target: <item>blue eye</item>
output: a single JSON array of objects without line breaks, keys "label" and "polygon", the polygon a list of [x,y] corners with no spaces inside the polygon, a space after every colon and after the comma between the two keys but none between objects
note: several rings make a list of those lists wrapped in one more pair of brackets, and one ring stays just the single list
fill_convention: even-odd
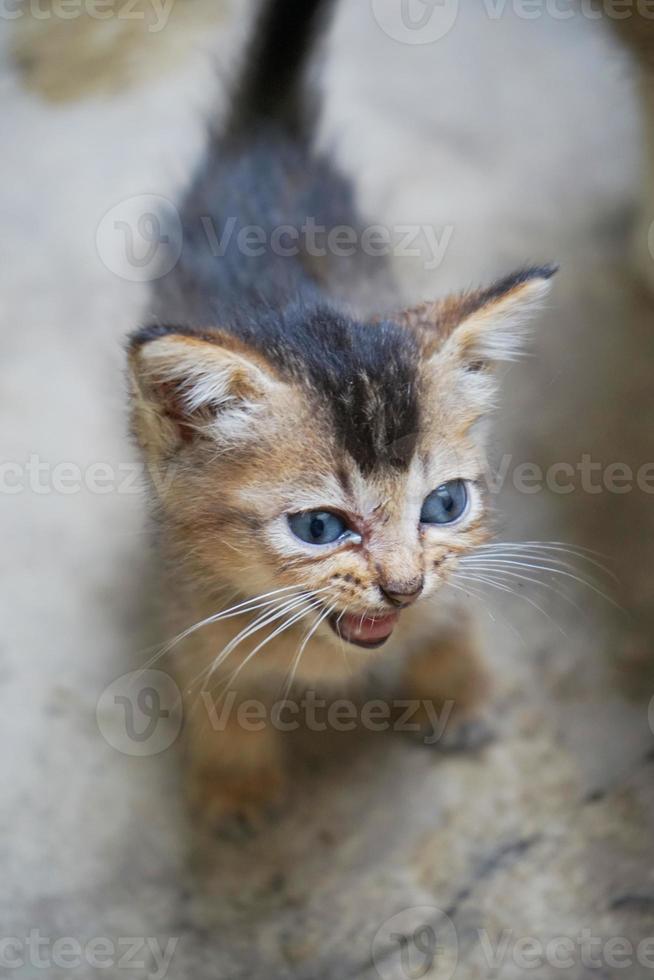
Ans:
[{"label": "blue eye", "polygon": [[452,523],[462,516],[466,509],[468,500],[468,495],[465,482],[461,480],[452,480],[439,487],[426,497],[421,512],[420,519],[422,523],[442,525]]},{"label": "blue eye", "polygon": [[342,519],[334,514],[326,511],[310,511],[288,516],[289,526],[296,537],[305,542],[315,545],[321,545],[333,543],[343,536],[349,529]]}]

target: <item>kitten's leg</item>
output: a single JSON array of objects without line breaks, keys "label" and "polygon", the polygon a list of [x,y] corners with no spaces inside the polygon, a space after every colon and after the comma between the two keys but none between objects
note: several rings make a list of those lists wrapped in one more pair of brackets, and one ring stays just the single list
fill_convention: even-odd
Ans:
[{"label": "kitten's leg", "polygon": [[654,87],[654,75],[651,71],[643,74],[641,85],[643,112],[644,154],[643,164],[644,182],[639,200],[640,207],[635,232],[635,240],[637,271],[650,290],[654,292]]},{"label": "kitten's leg", "polygon": [[242,836],[253,832],[265,821],[281,798],[283,786],[283,761],[278,732],[270,726],[269,713],[262,701],[260,713],[254,710],[254,704],[248,706],[248,711],[240,710],[246,697],[229,691],[226,696],[216,703],[205,695],[201,703],[193,698],[193,704],[186,705],[185,719],[186,779],[189,804],[193,817],[204,828],[226,836]]},{"label": "kitten's leg", "polygon": [[654,159],[654,20],[640,11],[639,5],[635,4],[626,17],[620,12],[616,13],[613,9],[617,0],[602,0],[610,22],[635,55],[640,71],[640,84],[643,131],[643,182],[639,202],[639,211],[635,232],[635,244],[637,269],[646,284],[654,292]]},{"label": "kitten's leg", "polygon": [[[484,716],[483,709],[490,687],[488,673],[479,652],[479,644],[471,622],[465,619],[444,626],[429,644],[409,657],[403,672],[398,689],[399,698],[414,731],[416,724],[420,727],[419,738],[424,744],[451,751],[478,748],[492,739],[492,730]],[[411,702],[411,709],[405,707],[404,702]]]}]

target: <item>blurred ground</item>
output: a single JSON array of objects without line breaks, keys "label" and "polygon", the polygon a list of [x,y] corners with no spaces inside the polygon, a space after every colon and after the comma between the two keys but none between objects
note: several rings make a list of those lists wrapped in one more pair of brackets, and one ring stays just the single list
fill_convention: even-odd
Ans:
[{"label": "blurred ground", "polygon": [[[526,599],[489,592],[480,616],[497,679],[497,741],[480,755],[450,758],[390,736],[314,736],[297,744],[293,803],[271,834],[237,848],[224,844],[200,851],[184,823],[175,751],[134,759],[111,748],[98,731],[95,706],[106,684],[144,661],[152,582],[142,501],[138,493],[52,493],[33,487],[2,497],[1,739],[4,805],[0,819],[2,937],[97,938],[154,937],[177,940],[168,975],[175,978],[442,978],[451,975],[454,934],[458,944],[457,977],[646,977],[654,970],[654,946],[634,948],[654,932],[652,735],[647,716],[651,694],[652,496],[645,493],[517,493],[509,482],[498,503],[503,537],[573,541],[611,555],[622,584],[619,599],[632,615],[626,619],[588,590],[567,591],[578,608],[541,585],[525,588]],[[638,128],[630,64],[601,25],[584,17],[521,19],[507,5],[496,19],[468,4],[447,34],[432,45],[403,44],[385,35],[367,5],[344,0],[325,63],[326,109],[321,139],[355,176],[366,215],[389,224],[418,222],[453,228],[444,261],[434,272],[415,259],[397,268],[405,295],[418,299],[491,278],[527,261],[558,259],[562,266],[550,309],[539,323],[534,357],[509,372],[496,450],[518,462],[623,462],[638,467],[652,458],[652,302],[630,271],[630,231],[638,178]],[[214,85],[213,58],[228,66],[240,30],[227,21],[214,40],[201,17],[191,55],[163,62],[148,84],[53,105],[28,90],[10,60],[21,25],[2,22],[0,207],[3,217],[0,268],[2,455],[6,460],[120,464],[132,458],[125,434],[121,340],[144,313],[146,286],[127,280],[95,235],[107,210],[140,194],[174,198],[200,150]],[[425,965],[418,925],[435,921],[443,950],[429,970]],[[571,938],[538,967],[524,944]],[[114,961],[103,976],[145,977],[156,969]],[[50,963],[48,977],[91,977],[98,973],[86,962],[73,969]],[[44,976],[27,958],[25,967],[0,966],[0,976]]]},{"label": "blurred ground", "polygon": [[57,16],[62,9],[61,0],[44,0],[37,5],[18,7],[26,12],[14,21],[10,50],[24,85],[44,99],[55,103],[71,101],[91,95],[116,94],[149,79],[178,68],[194,54],[199,38],[225,28],[230,5],[228,0],[88,0],[84,3],[69,3],[68,16]]}]

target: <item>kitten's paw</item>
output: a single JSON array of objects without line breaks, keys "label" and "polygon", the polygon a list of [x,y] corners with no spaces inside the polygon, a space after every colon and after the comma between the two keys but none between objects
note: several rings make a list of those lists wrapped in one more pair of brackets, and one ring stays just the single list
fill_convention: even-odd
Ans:
[{"label": "kitten's paw", "polygon": [[398,731],[404,732],[411,737],[413,741],[426,747],[448,753],[480,751],[496,739],[495,725],[488,711],[478,707],[474,710],[452,708],[452,704],[440,704],[432,700],[423,699],[418,707],[403,726],[398,726]]},{"label": "kitten's paw", "polygon": [[492,722],[484,715],[455,719],[449,722],[440,736],[430,745],[435,749],[447,753],[479,752],[495,741],[497,737],[497,732]]},{"label": "kitten's paw", "polygon": [[255,836],[266,828],[279,814],[283,797],[283,782],[281,774],[269,772],[235,776],[218,769],[204,770],[192,776],[189,785],[189,806],[196,827],[210,836],[235,842],[242,842]]}]

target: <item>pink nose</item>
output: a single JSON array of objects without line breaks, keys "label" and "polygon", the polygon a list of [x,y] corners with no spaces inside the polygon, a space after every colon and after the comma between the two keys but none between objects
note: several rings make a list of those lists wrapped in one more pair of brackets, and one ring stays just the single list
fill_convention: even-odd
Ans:
[{"label": "pink nose", "polygon": [[389,582],[385,585],[380,587],[382,592],[389,601],[394,605],[398,607],[403,607],[408,606],[415,602],[422,592],[425,580],[421,577],[407,582]]}]

